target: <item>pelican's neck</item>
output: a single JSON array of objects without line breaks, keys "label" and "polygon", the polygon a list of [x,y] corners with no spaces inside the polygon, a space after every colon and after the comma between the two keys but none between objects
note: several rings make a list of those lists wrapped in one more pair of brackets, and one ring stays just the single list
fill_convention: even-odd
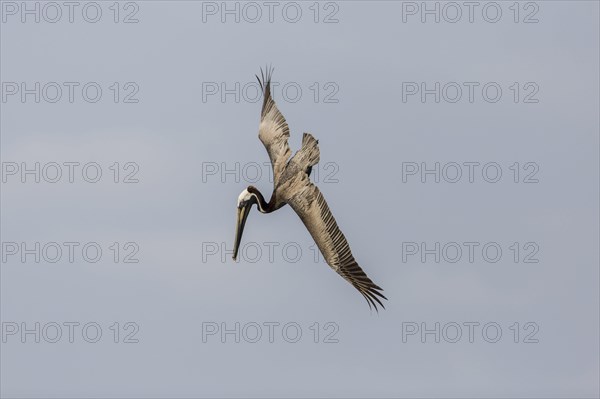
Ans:
[{"label": "pelican's neck", "polygon": [[257,199],[257,206],[258,208],[261,213],[269,213],[273,211],[274,209],[274,203],[275,197],[273,194],[269,203],[265,201],[264,197],[261,192],[257,189],[252,189],[254,190],[250,191],[253,196]]}]

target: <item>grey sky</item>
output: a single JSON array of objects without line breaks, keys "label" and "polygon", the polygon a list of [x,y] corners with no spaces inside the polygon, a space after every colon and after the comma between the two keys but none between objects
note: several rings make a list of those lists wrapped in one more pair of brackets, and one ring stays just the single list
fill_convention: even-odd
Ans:
[{"label": "grey sky", "polygon": [[[358,1],[277,3],[270,24],[267,5],[257,1],[263,17],[253,24],[254,10],[240,3],[240,23],[232,13],[221,23],[221,2],[147,1],[120,3],[117,24],[112,2],[97,2],[103,13],[97,23],[86,22],[81,13],[84,5],[92,18],[95,7],[79,2],[70,24],[66,6],[59,22],[49,23],[55,12],[40,5],[40,24],[2,0],[0,77],[2,85],[1,154],[5,174],[12,164],[97,163],[103,171],[98,183],[87,183],[77,172],[71,184],[64,173],[59,183],[20,181],[19,172],[2,183],[1,321],[4,333],[13,326],[58,323],[64,335],[56,344],[15,333],[2,341],[0,382],[2,397],[313,397],[599,397],[599,266],[598,246],[599,52],[598,3],[593,1],[519,3],[517,24],[513,2],[498,2],[500,21],[491,24],[496,6],[478,2],[471,24],[465,5],[459,22],[449,23],[455,12],[440,2],[440,24],[430,15],[421,23],[420,2]],[[268,157],[257,136],[260,101],[253,101],[254,76],[267,62],[275,66],[275,100],[290,125],[292,150],[298,150],[304,130],[318,138],[322,157],[315,177],[360,265],[388,296],[385,311],[370,312],[363,298],[321,260],[315,261],[310,235],[289,206],[265,217],[254,209],[246,225],[240,262],[231,261],[237,196]],[[57,263],[6,254],[12,243],[79,242],[72,264],[65,253]],[[87,343],[78,329],[70,344],[64,322],[99,323],[103,334],[98,343]],[[40,102],[7,93],[24,82],[31,88],[40,81]],[[230,329],[240,322],[240,344],[232,336],[206,335],[208,329],[223,322]],[[97,242],[104,253],[96,264],[84,260],[80,249],[87,242]],[[431,335],[405,335],[412,326],[440,324],[440,343]],[[440,163],[440,183],[431,175],[403,175],[412,164],[431,168]],[[412,242],[432,248],[440,242],[440,263],[432,255],[406,254]],[[103,89],[96,104],[83,99],[80,88],[91,81]],[[433,96],[407,95],[409,88],[434,88],[440,82],[440,103]],[[286,323],[297,323],[303,332],[297,343],[280,331]],[[503,251],[496,263],[485,259],[481,248],[489,243]],[[272,191],[265,166],[255,184],[268,197]],[[126,322],[137,323],[136,343],[124,343]],[[489,162],[488,180],[499,167],[503,174],[497,183],[487,183],[480,171]],[[489,322],[503,329],[495,344],[493,330],[484,338],[481,329]],[[257,343],[248,342],[254,323],[259,323],[263,335]],[[52,104],[53,88],[46,83],[58,82],[64,97]],[[272,344],[268,339],[268,322],[278,322]],[[465,162],[478,162],[471,184]],[[468,322],[478,323],[472,344],[468,338]],[[461,326],[462,337],[452,344],[454,323]],[[64,82],[76,82],[73,104]],[[471,264],[465,242],[477,242]],[[288,23],[297,7],[303,12],[298,23]],[[451,184],[456,164],[461,166],[462,178]],[[119,263],[114,263],[112,243],[119,242]],[[119,322],[119,343],[113,343],[113,323]],[[497,86],[503,91],[497,102],[488,101]],[[137,248],[138,263],[122,263]],[[451,262],[456,245],[463,250],[460,260]],[[239,162],[240,179],[221,170],[233,170]],[[235,91],[220,99],[222,87]],[[463,96],[453,104],[457,85]],[[139,23],[122,23],[128,14]],[[139,183],[122,183],[128,174]],[[115,184],[115,161],[120,172]],[[256,246],[262,254],[254,261]]]}]

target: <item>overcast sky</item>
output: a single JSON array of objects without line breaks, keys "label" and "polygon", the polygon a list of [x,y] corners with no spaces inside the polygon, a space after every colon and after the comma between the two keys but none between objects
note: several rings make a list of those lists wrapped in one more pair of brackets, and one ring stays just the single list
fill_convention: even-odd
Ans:
[{"label": "overcast sky", "polygon": [[[1,268],[1,393],[3,397],[589,397],[599,396],[599,162],[599,5],[594,1],[435,3],[378,1],[240,3],[168,1],[51,3],[2,1],[1,52],[2,263]],[[318,138],[322,157],[312,176],[326,198],[361,267],[384,290],[386,310],[371,311],[360,294],[318,258],[310,235],[289,206],[267,216],[253,209],[247,223],[239,261],[231,261],[237,195],[251,183],[269,197],[272,189],[266,152],[257,136],[260,107],[254,76],[266,64],[274,65],[274,96],[291,129],[290,147],[297,151],[304,131]]]}]

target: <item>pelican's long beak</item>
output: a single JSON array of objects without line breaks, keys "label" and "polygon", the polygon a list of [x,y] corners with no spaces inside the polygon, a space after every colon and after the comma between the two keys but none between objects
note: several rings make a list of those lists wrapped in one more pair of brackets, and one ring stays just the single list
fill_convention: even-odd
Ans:
[{"label": "pelican's long beak", "polygon": [[235,261],[237,257],[240,243],[243,232],[244,227],[252,205],[252,203],[247,203],[245,206],[237,208],[237,218],[236,233],[234,245],[233,260]]}]

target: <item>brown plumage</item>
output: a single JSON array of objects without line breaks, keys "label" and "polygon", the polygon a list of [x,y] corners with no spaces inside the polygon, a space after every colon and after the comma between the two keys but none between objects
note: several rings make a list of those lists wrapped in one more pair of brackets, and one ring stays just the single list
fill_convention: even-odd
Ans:
[{"label": "brown plumage", "polygon": [[274,191],[268,204],[256,188],[251,186],[241,194],[238,200],[238,232],[234,246],[234,258],[235,258],[247,212],[245,208],[255,203],[261,213],[269,213],[288,203],[298,215],[310,233],[329,266],[357,289],[364,297],[369,305],[378,310],[377,304],[385,308],[380,299],[388,299],[381,293],[382,288],[373,283],[360,267],[352,255],[348,242],[338,226],[321,192],[309,179],[312,166],[319,162],[320,154],[317,140],[309,133],[303,133],[302,147],[290,159],[291,151],[288,144],[289,128],[285,119],[278,109],[272,97],[270,88],[272,69],[268,69],[264,74],[261,69],[261,78],[257,77],[263,91],[264,96],[259,129],[259,138],[266,148],[273,167],[274,177]]}]

